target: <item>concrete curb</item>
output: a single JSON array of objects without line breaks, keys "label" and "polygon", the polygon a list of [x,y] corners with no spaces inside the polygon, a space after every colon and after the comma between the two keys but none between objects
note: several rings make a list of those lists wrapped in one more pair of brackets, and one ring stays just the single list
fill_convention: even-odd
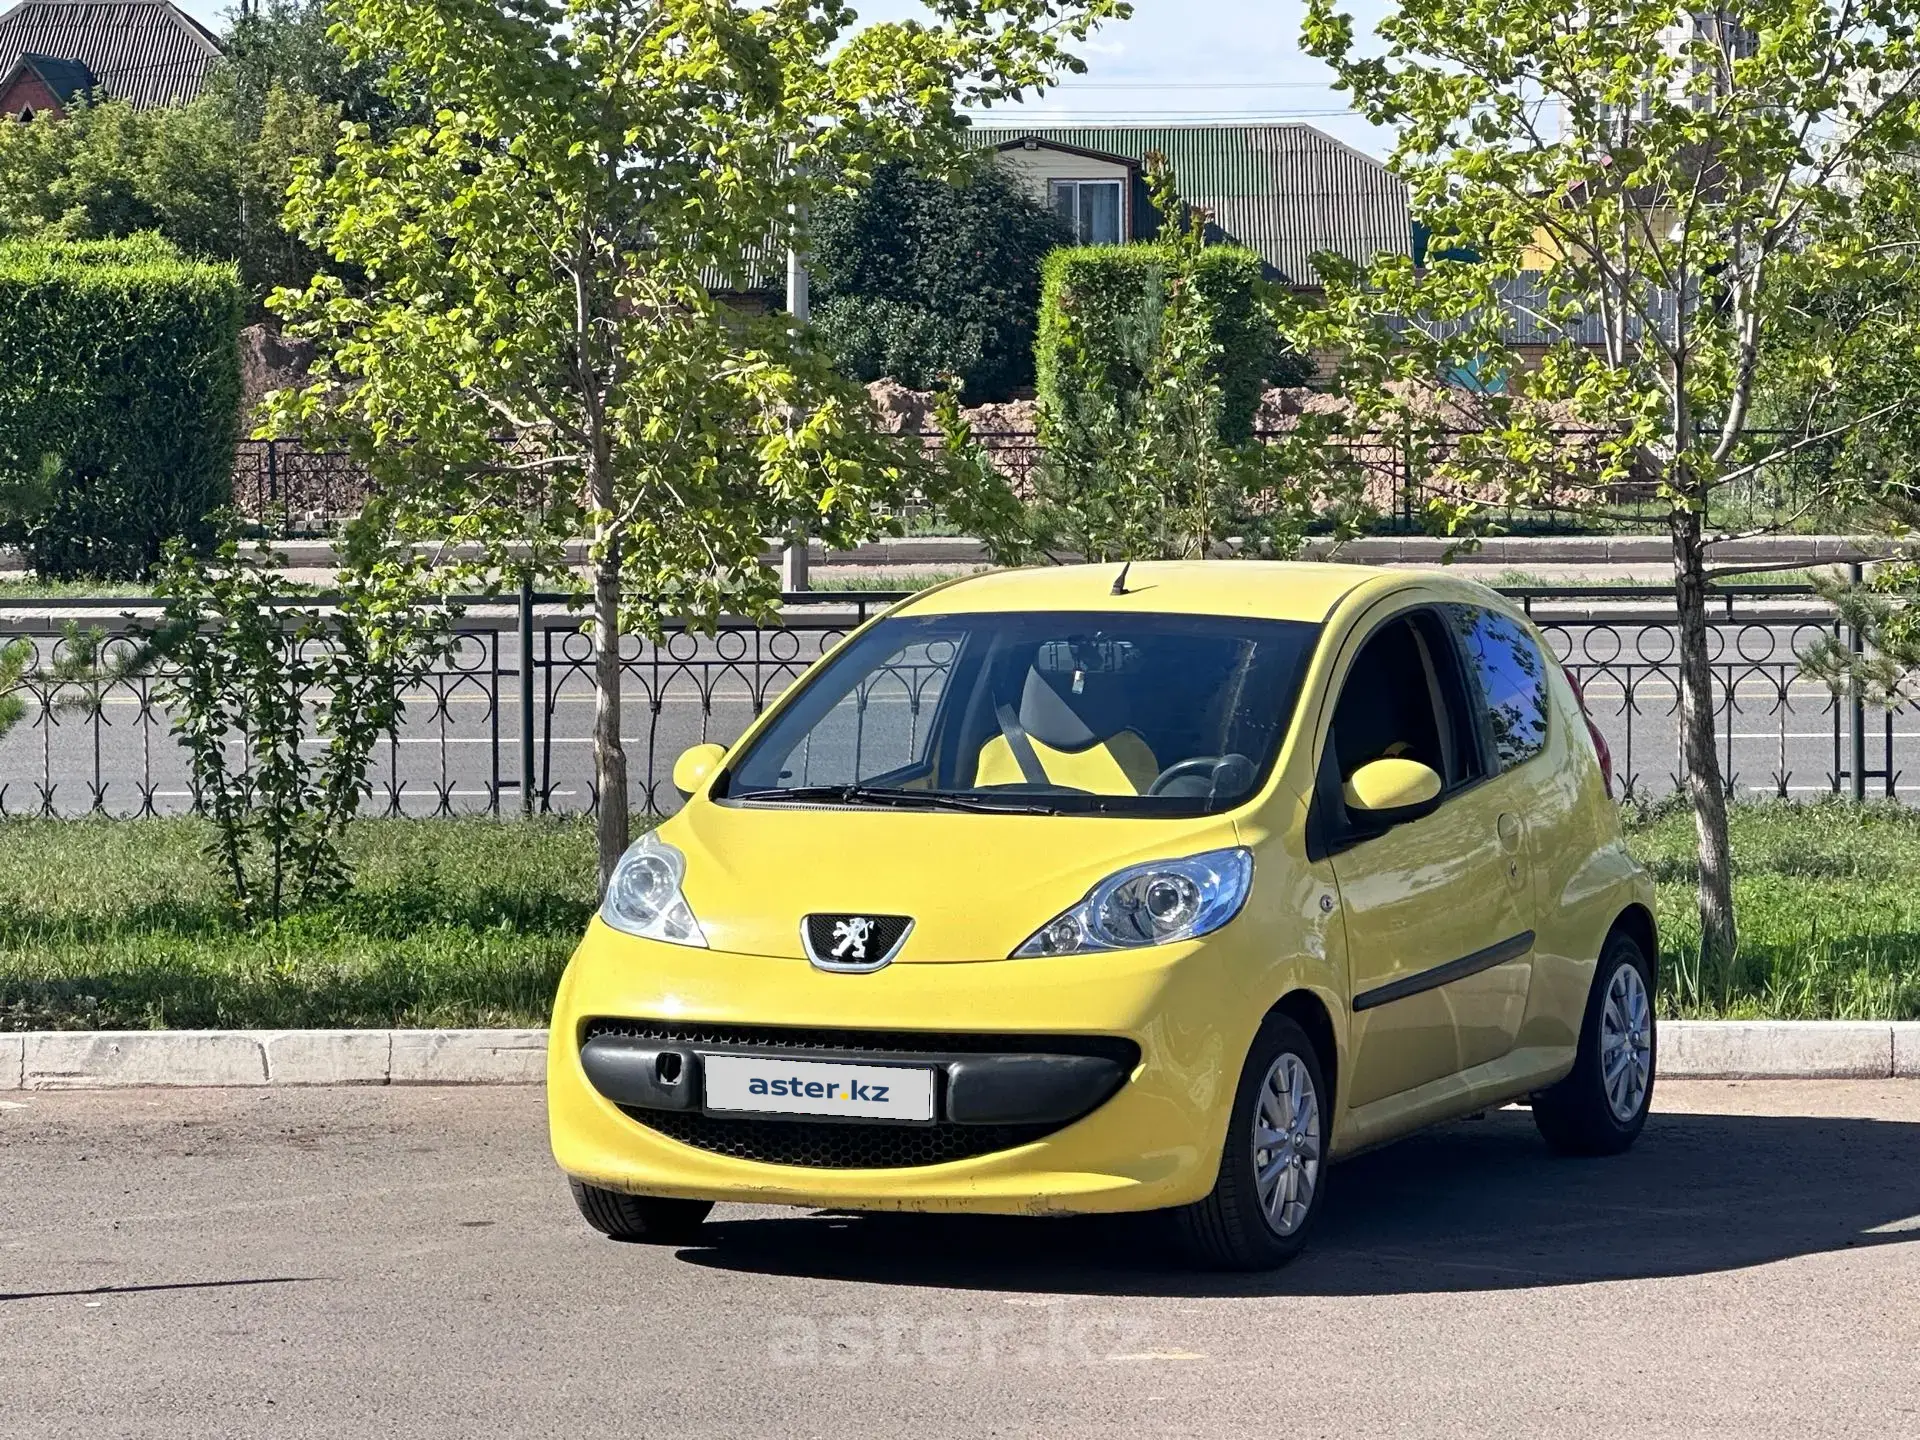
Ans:
[{"label": "concrete curb", "polygon": [[[48,1090],[139,1086],[220,1087],[281,1085],[534,1084],[543,1080],[548,1032],[539,1029],[497,1030],[363,1030],[39,1032],[0,1034],[0,1090]],[[1660,1026],[1660,1075],[1677,1079],[1920,1078],[1920,1022],[1729,1022],[1669,1021]]]},{"label": "concrete curb", "polygon": [[0,1089],[46,1090],[138,1086],[213,1087],[281,1085],[532,1084],[544,1078],[546,1030],[521,1030],[361,1030],[32,1032],[0,1037]]}]

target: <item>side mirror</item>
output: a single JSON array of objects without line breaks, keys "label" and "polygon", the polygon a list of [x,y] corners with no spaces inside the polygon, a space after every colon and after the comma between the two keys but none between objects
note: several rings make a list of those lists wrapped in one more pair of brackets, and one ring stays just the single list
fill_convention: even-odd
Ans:
[{"label": "side mirror", "polygon": [[1438,808],[1443,784],[1438,774],[1427,765],[1405,758],[1383,758],[1360,766],[1343,786],[1342,796],[1350,814],[1387,826],[1419,819]]},{"label": "side mirror", "polygon": [[715,743],[704,743],[682,752],[675,761],[672,772],[672,783],[683,796],[689,797],[714,775],[724,759],[726,752],[725,747]]}]

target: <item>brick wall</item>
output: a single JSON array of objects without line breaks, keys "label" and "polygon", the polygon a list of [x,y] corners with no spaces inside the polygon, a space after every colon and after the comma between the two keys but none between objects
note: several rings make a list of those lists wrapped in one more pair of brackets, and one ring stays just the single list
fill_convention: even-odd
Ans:
[{"label": "brick wall", "polygon": [[16,118],[25,110],[31,109],[36,115],[50,111],[57,115],[63,113],[57,97],[38,77],[24,69],[0,95],[0,115]]}]

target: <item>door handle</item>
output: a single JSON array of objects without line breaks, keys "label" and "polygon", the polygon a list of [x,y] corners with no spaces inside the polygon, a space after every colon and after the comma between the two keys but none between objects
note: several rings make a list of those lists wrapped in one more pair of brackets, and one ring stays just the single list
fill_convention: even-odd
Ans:
[{"label": "door handle", "polygon": [[1498,817],[1496,823],[1496,831],[1502,847],[1510,852],[1518,849],[1523,833],[1523,826],[1518,816],[1510,812],[1503,812]]}]

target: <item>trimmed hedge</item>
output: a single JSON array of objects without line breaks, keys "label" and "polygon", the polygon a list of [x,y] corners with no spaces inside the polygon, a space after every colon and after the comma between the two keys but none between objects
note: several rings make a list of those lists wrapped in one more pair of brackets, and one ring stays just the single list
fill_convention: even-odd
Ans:
[{"label": "trimmed hedge", "polygon": [[812,217],[809,264],[814,293],[813,323],[844,372],[863,382],[889,376],[915,389],[937,389],[951,376],[960,378],[965,404],[1005,400],[1033,381],[1033,344],[1043,258],[1072,237],[1061,219],[1029,198],[1010,177],[990,164],[958,186],[891,163],[877,169],[870,186],[855,195],[822,201]]},{"label": "trimmed hedge", "polygon": [[[1041,267],[1042,296],[1035,352],[1037,389],[1041,403],[1061,414],[1071,403],[1061,389],[1076,370],[1066,357],[1076,351],[1104,381],[1124,409],[1130,409],[1157,339],[1163,295],[1166,252],[1158,243],[1068,247],[1051,253]],[[1263,265],[1254,251],[1218,244],[1202,251],[1196,281],[1214,308],[1214,339],[1220,349],[1218,374],[1223,394],[1222,438],[1235,442],[1249,436],[1265,383],[1291,359],[1259,299]]]},{"label": "trimmed hedge", "polygon": [[20,241],[0,244],[0,503],[0,532],[44,578],[142,578],[172,535],[205,543],[208,513],[229,502],[241,397],[238,343],[246,299],[235,266],[188,259],[157,235],[81,242]]}]

